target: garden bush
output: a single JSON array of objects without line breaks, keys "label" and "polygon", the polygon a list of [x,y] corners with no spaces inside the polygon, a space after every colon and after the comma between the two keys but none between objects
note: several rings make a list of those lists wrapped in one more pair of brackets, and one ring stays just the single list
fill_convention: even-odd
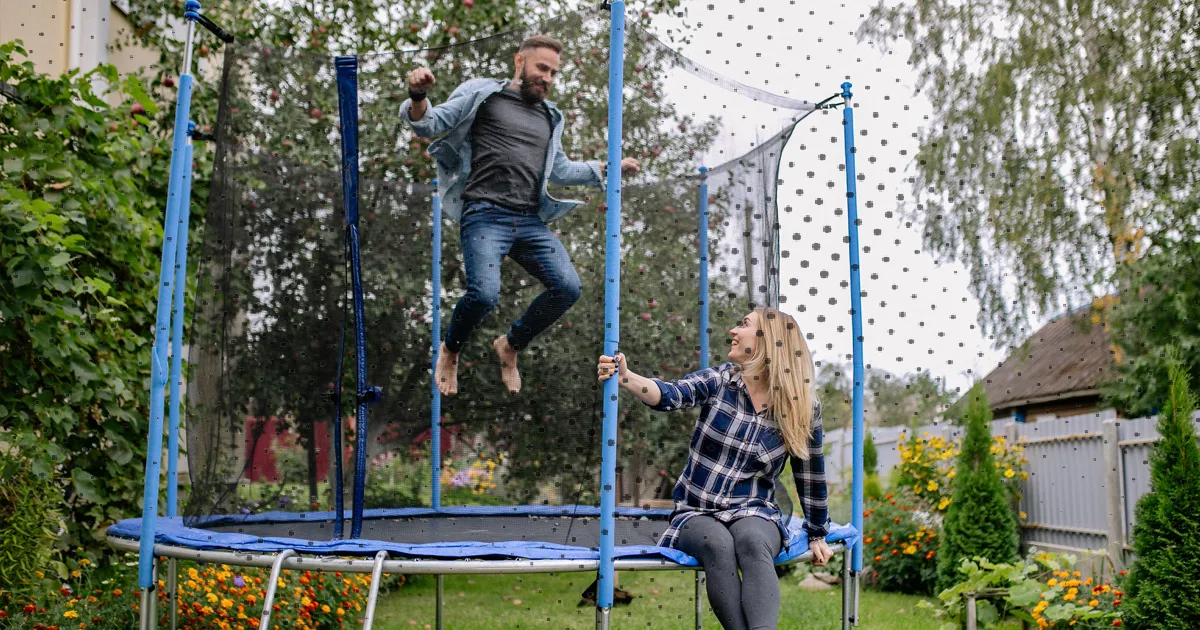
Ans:
[{"label": "garden bush", "polygon": [[1131,629],[1200,629],[1200,452],[1192,418],[1197,403],[1195,395],[1189,391],[1187,373],[1175,355],[1169,369],[1169,394],[1158,422],[1158,430],[1163,439],[1153,447],[1151,458],[1151,491],[1138,500],[1133,537],[1133,544],[1137,558],[1131,569],[1127,585],[1128,597],[1127,623]]},{"label": "garden bush", "polygon": [[[140,591],[137,586],[136,554],[126,554],[109,571],[100,571],[84,557],[72,562],[78,567],[61,586],[36,597],[0,599],[0,628],[7,630],[43,630],[49,628],[93,630],[126,630],[137,627],[140,608]],[[270,574],[269,569],[198,563],[181,561],[179,565],[177,615],[178,627],[183,630],[228,630],[257,627]],[[362,573],[332,573],[286,570],[281,575],[273,608],[272,627],[308,630],[330,630],[360,627],[370,585],[370,575]],[[157,594],[159,599],[159,627],[170,627],[170,607],[167,602],[166,577],[160,570]],[[404,576],[383,577],[381,593],[405,584]],[[160,559],[160,568],[168,566],[164,559]]]},{"label": "garden bush", "polygon": [[[152,119],[159,109],[135,77],[120,79],[111,65],[82,74],[75,70],[53,77],[36,73],[19,42],[0,43],[0,82],[10,85],[16,97],[0,97],[0,215],[0,347],[0,431],[16,456],[28,461],[35,476],[56,479],[56,493],[62,500],[67,544],[100,549],[105,525],[140,512],[142,489],[141,463],[145,457],[148,404],[149,361],[168,162],[168,141]],[[100,79],[130,97],[113,108],[91,86]]]},{"label": "garden bush", "polygon": [[967,394],[969,398],[966,417],[966,431],[961,452],[958,457],[954,494],[946,512],[938,554],[938,590],[944,590],[958,582],[961,559],[981,557],[995,564],[1009,563],[1016,559],[1018,540],[1016,520],[1012,511],[1009,494],[1001,480],[1001,473],[995,464],[990,433],[991,414],[984,389],[978,385]]},{"label": "garden bush", "polygon": [[888,494],[878,499],[866,499],[865,504],[863,535],[864,563],[870,567],[866,577],[868,582],[881,590],[932,596],[937,576],[937,553],[939,527],[938,518],[917,508],[911,494],[902,490],[897,494]]},{"label": "garden bush", "polygon": [[32,472],[31,462],[0,452],[0,568],[0,593],[14,596],[29,594],[37,582],[34,574],[48,570],[61,522],[59,512],[61,497],[51,476],[38,476]]},{"label": "garden bush", "polygon": [[1074,555],[1041,553],[1032,548],[1028,557],[1012,563],[992,563],[982,558],[964,559],[957,565],[957,583],[939,594],[943,607],[937,611],[938,616],[948,620],[941,630],[955,630],[964,626],[966,609],[965,595],[991,589],[1003,589],[1007,591],[999,600],[978,600],[976,604],[978,627],[985,630],[1010,626],[1000,624],[1012,616],[1030,623],[1040,630],[1080,630],[1119,627],[1123,625],[1120,611],[1122,592],[1103,578],[1087,577],[1072,569],[1078,559]]},{"label": "garden bush", "polygon": [[[900,465],[896,470],[893,482],[897,488],[905,488],[911,491],[920,505],[929,511],[944,515],[953,500],[961,443],[926,433],[919,435],[902,435],[899,447]],[[1028,462],[1024,455],[1024,447],[1019,444],[1009,444],[1004,436],[992,436],[990,450],[996,467],[1002,478],[1002,482],[1015,506],[1020,499],[1020,489],[1022,482],[1028,479],[1028,473],[1021,469]]]}]

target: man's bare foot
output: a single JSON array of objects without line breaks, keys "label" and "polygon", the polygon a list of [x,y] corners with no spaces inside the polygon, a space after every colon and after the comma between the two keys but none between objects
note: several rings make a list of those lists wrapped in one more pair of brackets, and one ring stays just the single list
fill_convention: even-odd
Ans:
[{"label": "man's bare foot", "polygon": [[508,391],[514,394],[519,393],[521,386],[521,378],[516,364],[517,352],[509,343],[505,334],[493,341],[493,346],[500,360],[502,381]]},{"label": "man's bare foot", "polygon": [[458,354],[448,351],[444,343],[440,346],[435,373],[436,384],[439,390],[444,395],[449,396],[457,394],[457,380]]}]

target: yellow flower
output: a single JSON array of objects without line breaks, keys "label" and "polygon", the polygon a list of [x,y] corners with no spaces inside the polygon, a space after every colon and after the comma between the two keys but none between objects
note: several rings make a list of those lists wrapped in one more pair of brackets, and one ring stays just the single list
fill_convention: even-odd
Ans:
[{"label": "yellow flower", "polygon": [[911,555],[914,554],[917,550],[916,546],[911,544],[905,548],[903,552],[907,555]]},{"label": "yellow flower", "polygon": [[86,558],[84,558],[79,561],[80,566],[87,566],[90,564],[90,560]]},{"label": "yellow flower", "polygon": [[71,571],[71,576],[75,578],[80,578],[81,574],[80,570],[76,569],[76,570]]},{"label": "yellow flower", "polygon": [[1093,599],[1088,602],[1088,606],[1092,607],[1096,607],[1100,605],[1099,604],[1098,600]]},{"label": "yellow flower", "polygon": [[35,571],[34,576],[38,579],[43,579],[45,576],[44,572],[40,571]]},{"label": "yellow flower", "polygon": [[952,500],[951,497],[943,497],[940,501],[937,507],[939,511],[945,510],[950,504]]},{"label": "yellow flower", "polygon": [[198,571],[194,568],[189,568],[187,572],[188,577],[192,580],[199,580],[200,578]]},{"label": "yellow flower", "polygon": [[327,613],[331,612],[331,608],[326,604],[323,604],[321,607],[322,612]]},{"label": "yellow flower", "polygon": [[1053,587],[1057,585],[1058,581],[1057,579],[1052,578],[1047,582],[1048,586]]},{"label": "yellow flower", "polygon": [[1015,476],[1015,471],[1012,470],[1014,469],[1009,468],[1005,470],[1004,476],[1007,478],[1011,478]]},{"label": "yellow flower", "polygon": [[1021,511],[1020,513],[1019,511],[1019,516],[1021,520],[1027,519],[1027,515],[1025,512]]},{"label": "yellow flower", "polygon": [[211,592],[207,594],[206,599],[209,603],[216,603],[219,601],[219,597]]},{"label": "yellow flower", "polygon": [[926,490],[932,492],[937,490],[939,486],[936,482],[931,480],[927,483]]}]

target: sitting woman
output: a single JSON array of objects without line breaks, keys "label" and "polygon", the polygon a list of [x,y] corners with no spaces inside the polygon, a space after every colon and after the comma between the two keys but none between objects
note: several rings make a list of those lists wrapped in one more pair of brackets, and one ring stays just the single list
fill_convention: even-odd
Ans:
[{"label": "sitting woman", "polygon": [[731,331],[730,362],[671,381],[648,378],[631,372],[623,355],[599,357],[598,376],[602,382],[619,372],[619,385],[656,410],[669,411],[701,406],[701,414],[690,443],[687,463],[673,490],[675,510],[659,544],[676,548],[696,558],[707,573],[707,598],[725,630],[760,630],[777,628],[781,594],[773,560],[790,538],[775,497],[776,485],[788,459],[806,518],[804,525],[815,565],[824,565],[833,554],[825,540],[828,527],[820,406],[812,391],[814,372],[812,357],[794,318],[774,308],[759,308],[745,316]]}]

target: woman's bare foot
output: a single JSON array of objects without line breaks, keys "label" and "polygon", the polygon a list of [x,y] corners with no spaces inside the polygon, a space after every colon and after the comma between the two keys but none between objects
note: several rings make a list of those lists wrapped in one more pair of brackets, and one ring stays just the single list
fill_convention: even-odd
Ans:
[{"label": "woman's bare foot", "polygon": [[458,354],[449,352],[444,343],[440,346],[435,373],[436,384],[439,390],[444,395],[449,396],[457,394],[457,378]]},{"label": "woman's bare foot", "polygon": [[500,360],[502,381],[508,391],[514,394],[519,393],[521,386],[521,378],[516,364],[517,352],[509,343],[505,334],[493,341],[493,346]]}]

